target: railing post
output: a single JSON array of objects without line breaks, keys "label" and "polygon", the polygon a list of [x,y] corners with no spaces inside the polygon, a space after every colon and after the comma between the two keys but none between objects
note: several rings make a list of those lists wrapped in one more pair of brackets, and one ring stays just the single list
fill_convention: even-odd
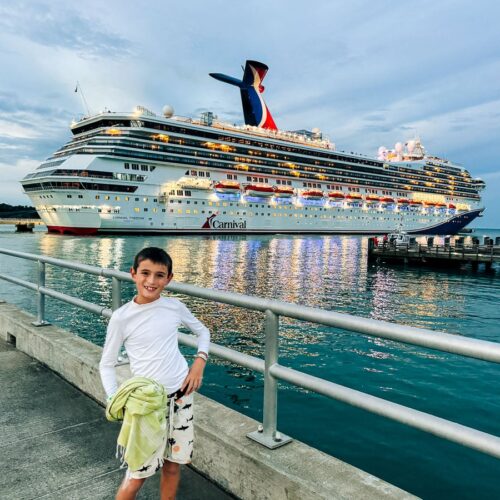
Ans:
[{"label": "railing post", "polygon": [[121,307],[122,303],[121,285],[121,281],[117,278],[113,276],[112,279],[112,309],[113,311]]},{"label": "railing post", "polygon": [[291,438],[282,434],[277,431],[277,401],[278,381],[270,372],[271,366],[278,364],[278,344],[279,316],[274,313],[270,310],[266,310],[265,315],[265,331],[266,335],[265,344],[265,361],[264,384],[263,417],[263,425],[259,426],[258,430],[247,434],[248,437],[271,449],[279,447],[291,442]]},{"label": "railing post", "polygon": [[38,263],[38,281],[37,304],[37,321],[31,323],[37,327],[46,326],[51,324],[45,320],[45,295],[40,291],[41,287],[45,287],[45,263],[39,260]]},{"label": "railing post", "polygon": [[[121,280],[113,276],[112,279],[112,310],[114,311],[122,306],[122,297]],[[116,365],[121,365],[128,364],[129,360],[127,354],[122,346],[122,350],[117,357]]]}]

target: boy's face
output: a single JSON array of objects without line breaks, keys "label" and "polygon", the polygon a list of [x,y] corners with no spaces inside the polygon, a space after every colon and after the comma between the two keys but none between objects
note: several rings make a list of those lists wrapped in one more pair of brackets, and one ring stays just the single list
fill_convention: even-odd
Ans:
[{"label": "boy's face", "polygon": [[136,272],[132,267],[131,274],[136,286],[137,292],[136,303],[143,304],[149,303],[158,299],[161,293],[171,280],[174,274],[169,275],[169,271],[166,265],[158,263],[155,263],[148,259],[147,259],[140,262]]}]

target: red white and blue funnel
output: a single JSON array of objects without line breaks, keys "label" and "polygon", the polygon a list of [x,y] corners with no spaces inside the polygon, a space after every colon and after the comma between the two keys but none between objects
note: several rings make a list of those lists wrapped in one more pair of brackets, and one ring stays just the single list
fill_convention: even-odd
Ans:
[{"label": "red white and blue funnel", "polygon": [[209,73],[213,78],[239,87],[241,95],[245,121],[246,124],[272,130],[277,130],[276,125],[263,99],[262,94],[265,91],[262,82],[268,70],[268,66],[257,61],[247,60],[242,80],[219,73]]}]

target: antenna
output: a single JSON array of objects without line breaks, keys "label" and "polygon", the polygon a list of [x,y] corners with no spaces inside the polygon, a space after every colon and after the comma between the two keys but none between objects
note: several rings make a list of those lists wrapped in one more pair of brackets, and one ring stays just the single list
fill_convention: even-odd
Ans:
[{"label": "antenna", "polygon": [[82,103],[87,113],[87,117],[91,115],[91,112],[87,102],[84,95],[83,90],[80,85],[78,81],[77,81],[75,89],[75,93],[79,93],[82,100]]}]

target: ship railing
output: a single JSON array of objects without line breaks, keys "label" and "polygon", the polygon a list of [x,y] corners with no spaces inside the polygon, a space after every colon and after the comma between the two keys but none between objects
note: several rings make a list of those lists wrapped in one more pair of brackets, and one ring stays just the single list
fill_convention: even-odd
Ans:
[{"label": "ship railing", "polygon": [[[210,344],[210,354],[264,375],[263,424],[247,436],[270,449],[286,444],[292,439],[277,431],[278,380],[280,380],[404,424],[495,457],[500,459],[500,437],[347,387],[279,364],[279,326],[280,316],[345,330],[358,334],[382,338],[494,363],[500,363],[500,344],[441,332],[407,326],[273,300],[179,283],[171,282],[167,288],[171,292],[261,312],[265,317],[265,353],[264,360],[215,343]],[[37,293],[37,326],[47,325],[45,314],[45,297],[50,297],[110,319],[113,311],[122,305],[122,284],[133,280],[128,273],[50,257],[0,248],[0,254],[37,262],[39,279],[33,283],[4,273],[0,274],[0,279],[32,290]],[[111,279],[112,292],[111,307],[94,303],[45,287],[46,264]],[[180,333],[179,340],[181,344],[195,348],[198,342],[194,336]]]}]

